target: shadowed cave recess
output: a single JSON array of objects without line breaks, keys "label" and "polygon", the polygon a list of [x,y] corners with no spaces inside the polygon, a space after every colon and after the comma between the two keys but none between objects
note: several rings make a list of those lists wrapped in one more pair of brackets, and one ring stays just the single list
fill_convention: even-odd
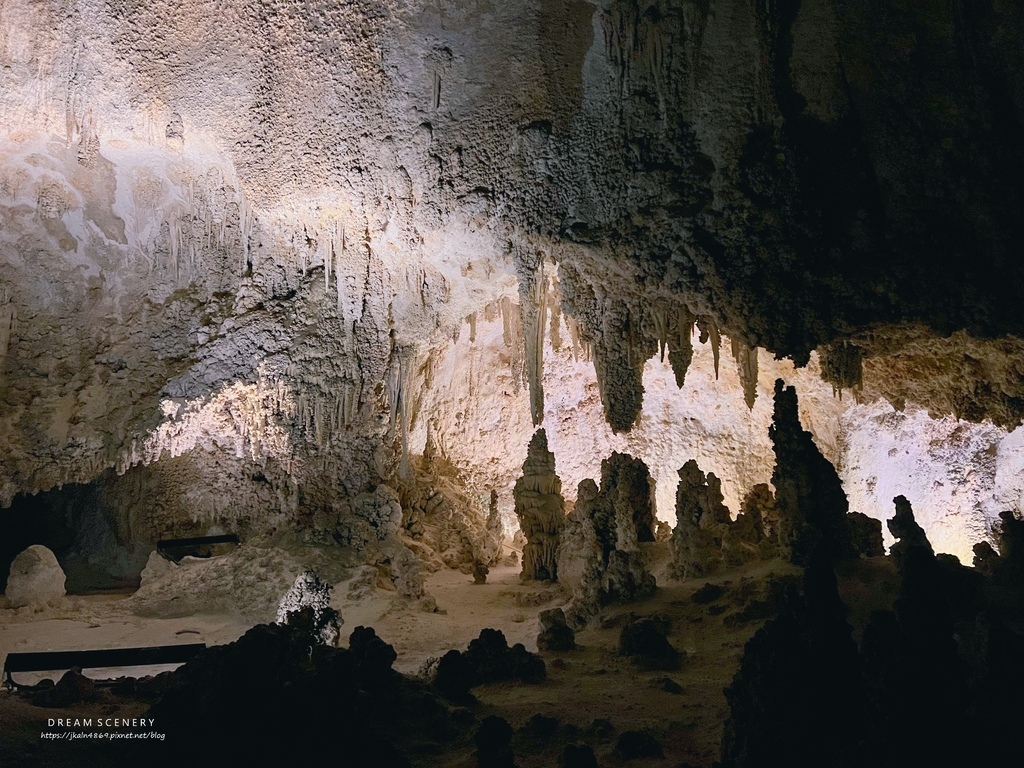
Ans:
[{"label": "shadowed cave recess", "polygon": [[[1024,259],[1024,8],[1018,0],[913,3],[747,0],[222,0],[4,0],[0,5],[0,580],[0,654],[206,642],[209,648],[176,670],[41,671],[0,697],[0,748],[20,765],[116,765],[202,753],[212,760],[312,757],[325,733],[353,737],[353,766],[865,766],[984,763],[1009,747],[1024,684]],[[39,740],[44,721],[101,712],[152,720],[166,739],[127,745]],[[157,542],[227,534],[241,544],[164,557]],[[266,743],[272,721],[294,735],[286,745]]]}]

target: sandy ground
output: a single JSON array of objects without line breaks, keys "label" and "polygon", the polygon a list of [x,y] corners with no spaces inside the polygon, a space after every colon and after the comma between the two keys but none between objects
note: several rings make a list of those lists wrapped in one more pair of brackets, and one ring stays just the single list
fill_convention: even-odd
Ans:
[{"label": "sandy ground", "polygon": [[[543,654],[549,677],[542,685],[500,684],[473,689],[480,703],[478,715],[499,714],[520,730],[513,745],[521,768],[551,766],[566,742],[584,738],[595,744],[601,766],[625,765],[613,751],[617,735],[626,730],[649,729],[664,746],[665,758],[642,761],[651,766],[709,766],[716,758],[727,708],[723,692],[735,673],[745,643],[762,620],[736,620],[737,611],[757,598],[767,577],[791,572],[789,566],[771,561],[706,580],[669,584],[644,602],[612,607],[592,627],[577,633],[578,651]],[[426,586],[440,609],[436,614],[419,610],[418,604],[381,589],[359,602],[346,600],[346,584],[337,585],[334,602],[344,618],[343,638],[358,625],[371,626],[398,651],[397,670],[415,675],[427,661],[453,648],[464,649],[486,626],[503,630],[510,645],[519,641],[535,652],[539,611],[564,604],[566,596],[551,584],[520,585],[517,568],[494,568],[486,585],[473,585],[471,577],[446,569],[431,575]],[[233,641],[251,624],[228,612],[167,619],[135,617],[125,606],[126,594],[68,598],[64,607],[36,614],[22,610],[0,610],[0,657],[14,651],[60,650],[203,642],[217,644]],[[686,655],[681,670],[670,672],[641,671],[616,653],[622,616],[630,611],[640,615],[663,614],[672,617],[671,643]],[[33,741],[47,718],[75,715],[36,708],[5,692],[0,695],[0,712],[7,723],[5,741],[17,737]],[[413,756],[415,765],[475,765],[469,748],[449,754]],[[723,597],[711,605],[695,605],[689,596],[708,580],[726,587]],[[536,734],[525,725],[537,714],[560,721],[553,735]],[[86,671],[93,678],[153,674],[154,668]],[[683,687],[681,693],[669,693],[661,687],[666,676]],[[22,753],[27,759],[35,748],[52,749],[60,746],[32,744]],[[19,675],[23,683],[57,674]]]}]

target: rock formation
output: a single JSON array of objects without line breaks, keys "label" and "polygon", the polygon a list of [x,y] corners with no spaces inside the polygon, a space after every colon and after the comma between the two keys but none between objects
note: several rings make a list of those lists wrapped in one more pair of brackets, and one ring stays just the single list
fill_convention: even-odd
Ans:
[{"label": "rock formation", "polygon": [[401,595],[417,600],[425,596],[425,589],[426,569],[422,560],[415,555],[408,547],[398,546],[391,557],[391,566],[392,578],[396,588]]},{"label": "rock formation", "polygon": [[565,523],[564,501],[561,495],[561,483],[555,472],[554,454],[548,450],[546,432],[540,428],[530,441],[526,459],[523,465],[523,474],[516,483],[514,491],[515,511],[526,540],[523,552],[522,579],[527,580],[557,580],[557,557],[559,537]]},{"label": "rock formation", "polygon": [[722,765],[731,768],[771,764],[782,753],[793,765],[877,765],[894,767],[921,761],[930,765],[987,762],[1014,744],[1012,720],[1023,712],[1018,689],[1024,682],[1024,666],[1014,654],[1024,650],[1019,624],[1024,612],[1020,583],[1010,584],[963,567],[947,556],[935,555],[905,496],[894,498],[896,511],[888,526],[898,541],[891,547],[897,574],[892,609],[876,610],[861,619],[861,642],[855,645],[832,567],[822,549],[804,570],[802,594],[788,591],[780,612],[748,641],[739,671],[727,693],[730,711],[722,747]]},{"label": "rock formation", "polygon": [[784,554],[795,564],[805,565],[818,556],[830,559],[849,557],[853,554],[847,520],[848,502],[835,468],[822,455],[815,444],[812,435],[801,427],[798,412],[796,391],[781,380],[776,380],[773,424],[769,432],[774,447],[776,459],[772,482],[776,490],[775,501],[779,522],[779,544]]},{"label": "rock formation", "polygon": [[719,482],[712,472],[705,477],[694,460],[689,460],[679,471],[676,508],[677,523],[672,535],[673,575],[680,579],[688,579],[710,574],[724,562],[723,545],[732,521],[729,511],[724,505]]},{"label": "rock formation", "polygon": [[433,683],[446,695],[458,699],[465,696],[471,687],[488,683],[514,681],[529,683],[540,683],[546,678],[546,668],[542,659],[526,650],[522,644],[515,644],[510,648],[502,631],[488,628],[481,631],[479,637],[471,641],[465,653],[454,650],[447,652],[439,661],[433,672]]},{"label": "rock formation", "polygon": [[485,536],[480,548],[478,555],[479,560],[487,566],[497,565],[501,559],[505,537],[504,526],[498,507],[498,496],[496,491],[492,489],[490,493],[488,512],[485,529]]},{"label": "rock formation", "polygon": [[[600,489],[592,479],[580,483],[575,508],[567,520],[558,554],[560,581],[573,592],[573,602],[570,612],[570,624],[582,624],[603,605],[617,601],[629,601],[651,594],[656,586],[640,543],[642,535],[646,541],[653,541],[651,495],[645,492],[648,474],[642,462],[627,455],[616,453],[602,463],[602,477]],[[640,487],[636,496],[629,495]]]},{"label": "rock formation", "polygon": [[312,614],[307,618],[311,624],[311,632],[320,644],[334,647],[336,645],[343,620],[338,612],[330,606],[330,601],[333,585],[321,580],[313,570],[306,570],[297,577],[292,587],[282,597],[279,605],[276,620],[278,624],[289,624],[299,620],[295,615],[306,609]]},{"label": "rock formation", "polygon": [[[423,744],[436,744],[459,733],[446,708],[424,683],[404,677],[391,668],[396,652],[369,628],[359,627],[351,635],[348,648],[320,647],[302,626],[257,625],[233,643],[211,647],[162,679],[159,698],[145,715],[159,722],[167,738],[155,746],[142,745],[131,760],[151,763],[180,762],[196,749],[217,762],[241,761],[252,764],[293,760],[312,763],[323,757],[323,734],[330,733],[348,743],[345,757],[359,764],[406,768],[410,765],[403,753],[412,754]],[[290,735],[288,739],[268,738],[268,722]],[[237,736],[233,741],[224,738],[225,727]]]},{"label": "rock formation", "polygon": [[688,579],[708,575],[725,566],[734,566],[753,559],[774,557],[777,552],[776,531],[769,527],[775,518],[774,498],[766,485],[755,486],[745,497],[740,515],[733,522],[728,508],[724,505],[720,480],[712,473],[704,474],[693,459],[678,470],[679,479],[676,495],[676,525],[672,533],[672,573],[675,578]]},{"label": "rock formation", "polygon": [[574,650],[576,648],[574,631],[567,624],[564,612],[560,607],[540,612],[539,616],[540,630],[537,639],[538,650],[558,652]]},{"label": "rock formation", "polygon": [[19,554],[11,565],[5,593],[10,607],[30,607],[36,610],[40,610],[59,601],[65,594],[65,575],[52,551],[41,545],[32,545]]},{"label": "rock formation", "polygon": [[671,623],[664,617],[630,617],[621,629],[618,650],[620,655],[629,657],[633,664],[641,669],[670,671],[680,668],[682,656],[679,651],[668,642],[667,636],[671,628]]}]

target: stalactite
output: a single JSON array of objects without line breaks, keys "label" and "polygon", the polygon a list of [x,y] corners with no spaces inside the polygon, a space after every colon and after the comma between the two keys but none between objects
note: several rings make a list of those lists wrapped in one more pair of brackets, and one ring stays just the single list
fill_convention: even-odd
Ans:
[{"label": "stalactite", "polygon": [[542,423],[544,414],[543,363],[544,339],[548,298],[547,281],[543,260],[521,288],[520,297],[526,372],[529,387],[531,411],[534,426],[538,426]]},{"label": "stalactite", "polygon": [[643,398],[643,371],[646,361],[657,352],[656,342],[643,333],[629,304],[620,300],[606,300],[601,309],[601,333],[595,338],[594,357],[596,378],[606,418],[614,432],[628,432],[641,414]]},{"label": "stalactite", "polygon": [[692,360],[693,355],[692,336],[695,317],[685,305],[680,304],[676,309],[674,316],[670,315],[669,326],[670,340],[668,356],[674,374],[677,387],[682,388],[685,382],[685,377]]},{"label": "stalactite", "polygon": [[669,318],[670,314],[667,304],[663,301],[659,301],[650,308],[647,316],[650,327],[645,328],[645,332],[655,338],[658,344],[659,359],[663,362],[669,345]]},{"label": "stalactite", "polygon": [[592,357],[591,345],[582,338],[578,324],[575,319],[568,315],[565,315],[566,326],[571,340],[573,353],[573,360],[576,361],[582,360],[589,361]]},{"label": "stalactite", "polygon": [[389,411],[389,436],[392,440],[396,436],[400,438],[403,458],[408,456],[408,437],[411,413],[410,404],[413,387],[413,378],[415,370],[415,353],[412,348],[402,347],[393,350],[389,367],[387,384]]},{"label": "stalactite", "polygon": [[862,383],[862,353],[859,347],[844,340],[824,347],[819,352],[822,379],[832,384],[834,396],[838,396],[841,401],[843,389],[858,390]]},{"label": "stalactite", "polygon": [[517,394],[526,382],[522,317],[519,307],[508,297],[502,297],[497,304],[503,323],[503,338],[504,344],[509,351],[509,361],[513,390]]},{"label": "stalactite", "polygon": [[731,340],[732,354],[738,365],[740,380],[743,388],[745,404],[752,410],[757,397],[758,360],[756,347],[752,349],[735,338]]},{"label": "stalactite", "polygon": [[719,375],[720,353],[720,347],[721,339],[718,327],[713,318],[705,317],[698,318],[697,325],[700,331],[700,343],[705,343],[710,339],[712,348],[714,363],[715,376],[717,381]]},{"label": "stalactite", "polygon": [[477,316],[475,312],[467,316],[467,321],[469,325],[470,331],[470,335],[469,337],[470,343],[474,343],[476,340],[476,330]]}]

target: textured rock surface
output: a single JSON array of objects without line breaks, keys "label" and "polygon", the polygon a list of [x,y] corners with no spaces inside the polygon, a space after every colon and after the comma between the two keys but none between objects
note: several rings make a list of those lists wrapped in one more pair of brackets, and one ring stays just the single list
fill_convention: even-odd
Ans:
[{"label": "textured rock surface", "polygon": [[631,483],[620,486],[619,481],[629,477],[646,477],[646,470],[621,474],[622,469],[636,470],[637,460],[623,454],[615,454],[602,463],[601,487],[589,479],[581,482],[573,512],[567,518],[558,553],[558,562],[561,582],[572,591],[573,601],[570,611],[570,623],[580,625],[597,612],[601,606],[612,602],[634,600],[650,595],[657,587],[639,537],[637,521],[643,526],[652,518],[652,509],[637,505],[638,500],[621,491],[630,489]]},{"label": "textured rock surface", "polygon": [[14,608],[27,606],[36,609],[41,609],[54,603],[65,595],[65,575],[52,551],[40,545],[33,545],[19,554],[12,563],[5,593],[10,607]]},{"label": "textured rock surface", "polygon": [[[321,539],[346,527],[383,483],[397,488],[432,414],[475,494],[511,487],[520,456],[488,463],[506,443],[520,447],[543,418],[555,449],[575,454],[562,477],[573,488],[612,450],[627,451],[649,464],[665,511],[671,510],[675,471],[689,457],[721,477],[729,507],[770,474],[765,391],[756,380],[780,376],[773,352],[804,363],[819,346],[830,383],[944,413],[1011,426],[1023,415],[1020,227],[1023,182],[1021,32],[1013,6],[982,0],[968,11],[813,2],[776,4],[560,0],[449,4],[412,0],[265,4],[7,0],[0,11],[0,484],[0,499],[140,469],[155,485],[148,528],[229,517],[270,533],[294,524]],[[826,455],[838,447],[831,403],[811,426]],[[713,350],[715,377],[701,373],[693,327]],[[986,533],[971,523],[958,552]],[[723,388],[712,398],[701,392],[721,372]],[[449,364],[453,346],[466,367]]]},{"label": "textured rock surface", "polygon": [[275,621],[281,599],[305,570],[310,567],[330,582],[337,583],[346,579],[349,573],[336,549],[324,549],[280,542],[281,546],[256,546],[244,545],[223,556],[207,558],[186,557],[169,568],[147,568],[147,575],[138,591],[126,601],[126,607],[139,616],[162,618],[221,612],[238,615],[252,621]]},{"label": "textured rock surface", "polygon": [[689,579],[710,574],[722,564],[724,559],[723,546],[732,520],[729,510],[724,506],[719,481],[712,472],[706,476],[692,459],[679,470],[676,509],[677,523],[672,535],[673,571],[676,578]]},{"label": "textured rock surface", "polygon": [[555,472],[555,457],[548,449],[546,433],[540,428],[531,440],[523,467],[523,474],[514,489],[515,511],[526,540],[523,550],[523,562],[522,577],[526,580],[557,580],[557,557],[560,535],[565,523],[564,501],[561,495],[561,482]]},{"label": "textured rock surface", "polygon": [[277,610],[276,624],[288,624],[300,620],[291,615],[307,609],[310,611],[311,633],[321,645],[336,646],[342,621],[337,611],[330,607],[330,602],[333,585],[321,580],[314,571],[307,570],[299,574],[291,588],[282,597]]}]

